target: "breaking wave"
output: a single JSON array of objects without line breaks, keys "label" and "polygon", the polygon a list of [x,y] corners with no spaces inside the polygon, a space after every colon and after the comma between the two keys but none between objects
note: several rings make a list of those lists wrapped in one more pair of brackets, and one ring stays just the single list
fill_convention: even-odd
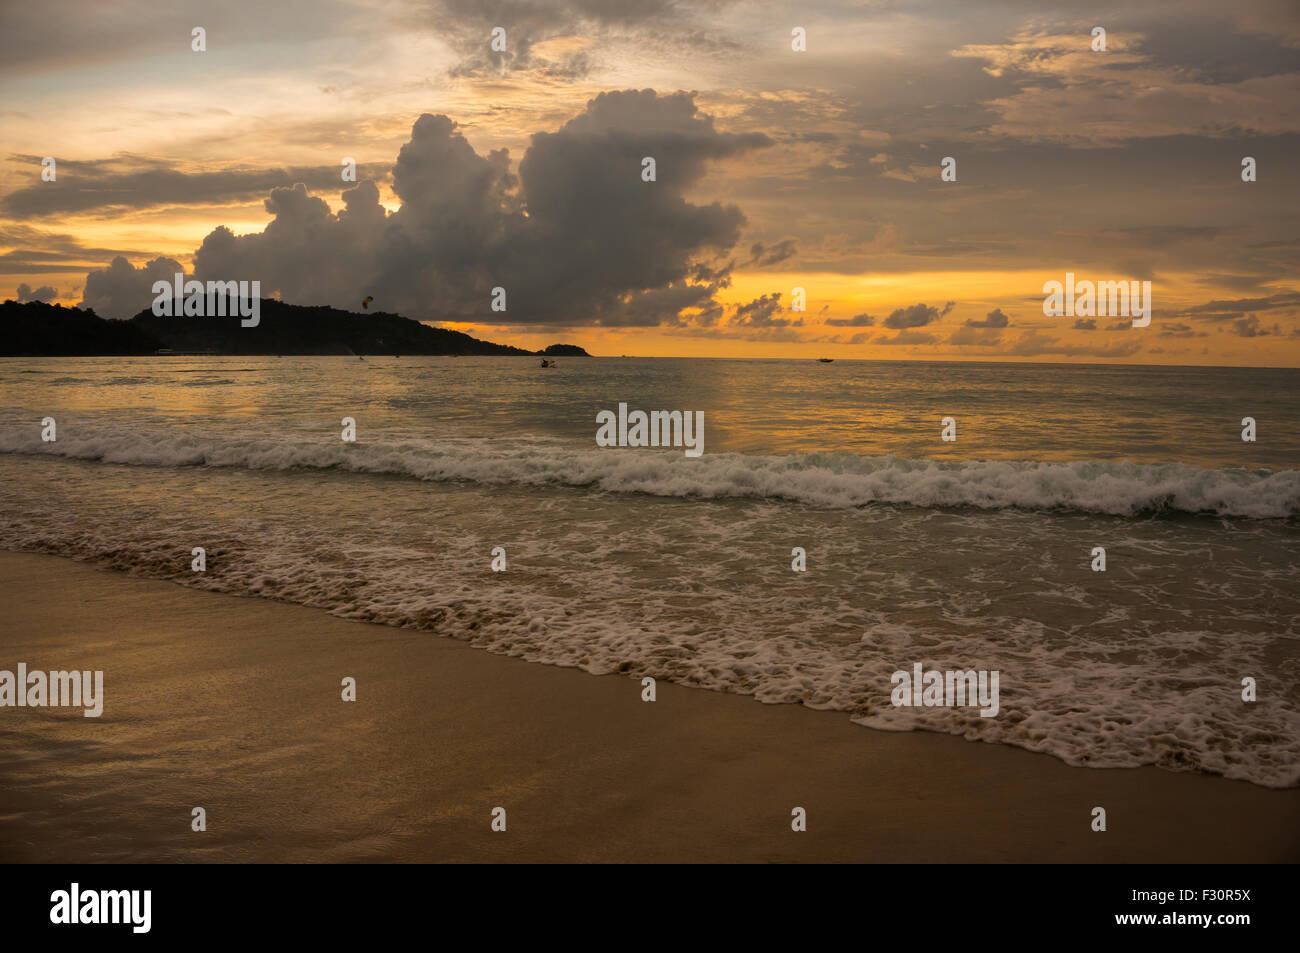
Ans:
[{"label": "breaking wave", "polygon": [[94,438],[61,432],[56,443],[43,443],[32,428],[0,430],[0,452],[51,455],[125,465],[168,467],[227,467],[265,470],[328,469],[438,481],[467,481],[483,484],[556,485],[672,497],[781,499],[820,506],[848,508],[880,503],[933,507],[1057,509],[1121,516],[1173,513],[1255,518],[1287,518],[1300,515],[1300,470],[1210,469],[1191,465],[1098,461],[937,461],[833,452],[762,456],[721,452],[688,459],[680,450],[576,449],[572,444],[550,439],[418,439],[389,435],[349,444],[312,433],[249,437],[142,429],[97,429]]}]

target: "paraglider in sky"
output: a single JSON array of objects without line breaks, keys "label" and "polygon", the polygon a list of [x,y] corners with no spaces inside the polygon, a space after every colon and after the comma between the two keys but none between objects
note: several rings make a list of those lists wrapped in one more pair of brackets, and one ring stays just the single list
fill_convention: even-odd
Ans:
[{"label": "paraglider in sky", "polygon": [[363,300],[362,305],[363,309],[368,309],[368,305],[374,300],[372,296],[368,296]]}]

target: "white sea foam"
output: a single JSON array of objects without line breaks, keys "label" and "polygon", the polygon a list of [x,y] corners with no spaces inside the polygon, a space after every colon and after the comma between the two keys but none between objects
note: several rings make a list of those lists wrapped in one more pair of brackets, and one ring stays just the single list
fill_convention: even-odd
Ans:
[{"label": "white sea foam", "polygon": [[[63,413],[56,443],[41,443],[36,426],[0,426],[0,547],[54,553],[200,588],[293,601],[356,619],[430,630],[493,652],[600,673],[618,672],[844,712],[856,722],[883,730],[927,729],[1049,753],[1072,764],[1201,770],[1276,788],[1300,785],[1300,664],[1295,660],[1294,522],[1300,507],[1300,472],[1105,462],[939,462],[835,453],[764,456],[599,449],[556,438],[434,439],[362,427],[360,443],[344,444],[330,428],[277,432],[283,417],[251,437],[217,429],[81,421]],[[917,662],[934,669],[999,669],[1003,682],[997,719],[960,709],[895,709],[889,702],[891,672]],[[1223,529],[1208,519],[1115,521],[1106,517],[1162,512],[1262,518]],[[509,545],[511,572],[491,574],[484,557],[500,541]],[[1088,552],[1106,544],[1112,565],[1105,575],[1090,572]],[[788,553],[807,544],[813,572],[790,573]],[[1259,702],[1240,701],[1242,675],[1261,678]],[[207,547],[209,572],[188,570],[195,540]],[[144,467],[73,465],[52,457]]]},{"label": "white sea foam", "polygon": [[717,453],[690,460],[669,452],[585,448],[557,440],[417,439],[371,434],[355,445],[303,433],[248,438],[218,433],[95,426],[94,436],[80,436],[62,423],[57,443],[42,443],[35,427],[0,429],[0,452],[44,454],[130,465],[232,467],[255,469],[314,468],[406,476],[423,480],[460,480],[486,484],[563,485],[672,497],[781,499],[829,507],[855,507],[877,502],[932,507],[1059,509],[1123,516],[1169,512],[1257,518],[1285,518],[1300,515],[1300,470],[1211,469],[1178,463],[995,461],[944,462],[842,453],[816,453],[769,456]]},{"label": "white sea foam", "polygon": [[[14,486],[0,491],[0,547],[53,553],[201,588],[296,602],[352,619],[428,630],[492,652],[602,674],[648,675],[686,685],[842,712],[859,724],[882,730],[931,730],[1048,753],[1074,765],[1206,771],[1271,787],[1300,785],[1300,669],[1293,652],[1297,614],[1288,578],[1264,578],[1284,564],[1288,527],[1261,522],[1215,552],[1215,591],[1202,599],[1194,584],[1166,591],[1171,579],[1198,578],[1200,528],[1132,525],[1132,532],[1168,541],[1163,566],[1136,575],[1119,560],[1102,582],[1087,569],[1085,541],[1107,520],[1011,510],[952,514],[898,507],[848,514],[758,501],[724,506],[446,484],[437,494],[418,484],[349,489],[350,477],[290,481],[275,471],[201,474],[205,498],[231,499],[231,512],[218,512],[184,489],[196,482],[183,471],[162,471],[148,493],[171,502],[158,514],[120,505],[142,474],[126,472],[82,476],[60,473],[83,484]],[[937,670],[998,669],[1002,674],[999,717],[957,708],[899,709],[890,705],[891,673],[916,662]],[[821,543],[810,551],[817,571],[797,576],[788,568],[789,532],[801,525]],[[1041,579],[1043,553],[1077,552],[1077,567]],[[508,542],[512,570],[497,575],[486,568],[491,544]],[[208,546],[208,572],[190,572],[189,548],[198,539]],[[1240,699],[1240,676],[1258,676],[1264,688],[1254,704]],[[92,486],[115,505],[71,506]],[[1114,553],[1154,551],[1122,536],[1112,541]],[[275,499],[275,505],[242,515],[250,497]],[[368,518],[378,499],[398,510]],[[689,507],[689,533],[679,522]]]}]

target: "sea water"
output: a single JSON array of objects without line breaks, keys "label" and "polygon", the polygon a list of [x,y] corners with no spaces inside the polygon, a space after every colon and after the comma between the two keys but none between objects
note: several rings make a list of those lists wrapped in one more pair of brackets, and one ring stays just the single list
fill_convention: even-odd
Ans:
[{"label": "sea water", "polygon": [[[192,357],[0,359],[0,548],[55,554],[199,588],[304,603],[349,618],[422,629],[504,655],[835,710],[873,729],[927,729],[1049,753],[1071,764],[1200,770],[1277,788],[1300,784],[1300,370],[774,360],[569,358],[541,371],[533,358]],[[620,404],[703,413],[709,429],[705,452],[596,446],[597,413]],[[1001,673],[998,716],[967,707],[894,707],[890,674],[913,668]],[[1257,701],[1242,701],[1242,679],[1257,680]],[[341,440],[342,417],[356,421],[356,442]],[[42,441],[42,418],[56,418],[57,439]],[[1243,417],[1256,419],[1257,440],[1242,441]],[[206,571],[192,572],[192,548],[206,550]],[[953,418],[957,440],[941,440],[942,418]],[[505,549],[506,572],[491,571],[495,547]],[[806,551],[806,572],[792,571],[794,549]],[[1095,548],[1106,549],[1106,571],[1093,571]]]}]

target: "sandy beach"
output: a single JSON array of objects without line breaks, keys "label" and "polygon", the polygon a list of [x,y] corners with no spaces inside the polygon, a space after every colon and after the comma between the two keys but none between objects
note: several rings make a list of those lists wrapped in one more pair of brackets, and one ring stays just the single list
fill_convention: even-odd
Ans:
[{"label": "sandy beach", "polygon": [[[432,634],[344,620],[297,605],[197,591],[44,555],[0,553],[3,667],[104,670],[105,713],[96,720],[73,708],[5,708],[0,715],[0,860],[8,862],[348,862],[360,861],[833,862],[1278,862],[1300,860],[1300,790],[1272,790],[1219,777],[1155,769],[1079,770],[1044,755],[937,734],[879,732],[851,725],[846,715],[659,683],[657,702],[642,702],[639,681],[502,658]],[[1108,831],[1090,830],[1091,809],[1107,808]],[[507,832],[490,830],[492,809],[507,808]],[[340,700],[343,677],[357,679],[357,702]],[[789,829],[796,805],[807,810],[807,832]],[[207,813],[207,832],[190,831],[194,806]]]}]

